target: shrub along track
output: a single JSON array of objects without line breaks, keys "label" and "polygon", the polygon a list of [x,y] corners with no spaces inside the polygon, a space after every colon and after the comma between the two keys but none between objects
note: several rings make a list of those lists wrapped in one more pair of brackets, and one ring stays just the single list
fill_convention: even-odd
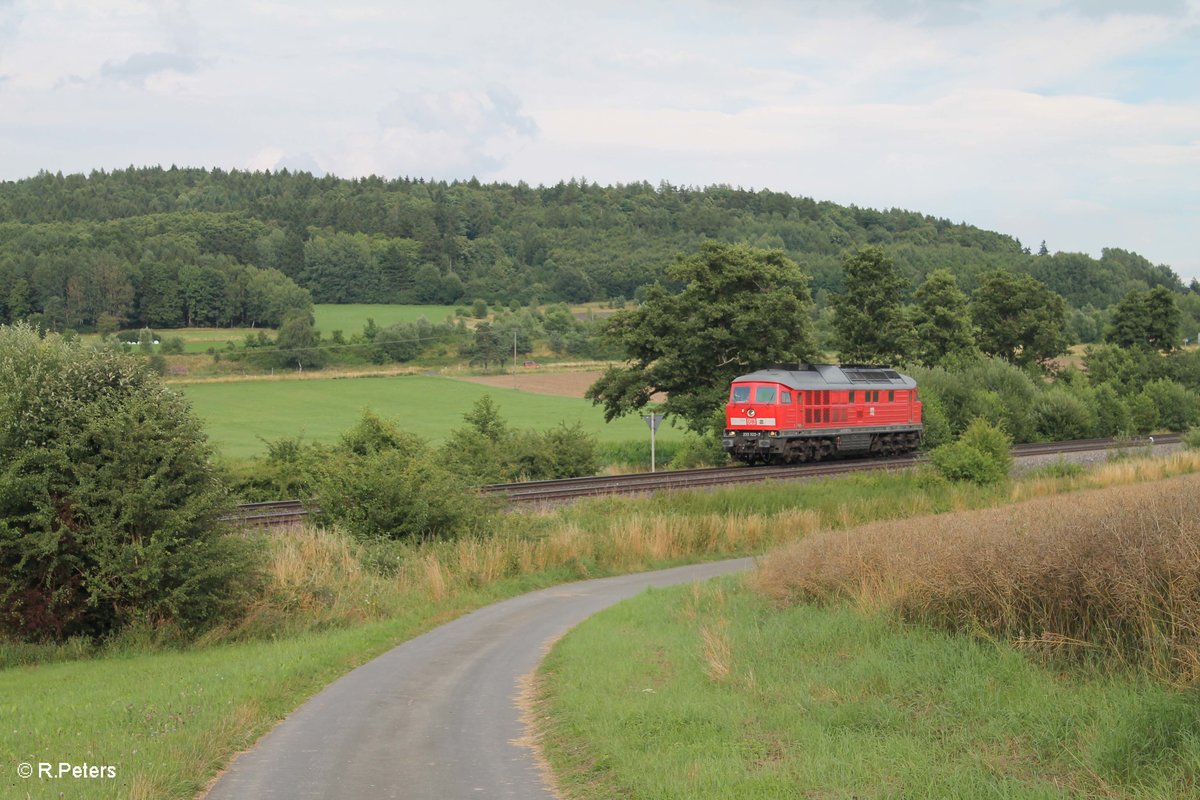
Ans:
[{"label": "shrub along track", "polygon": [[[623,495],[741,484],[775,480],[795,480],[834,476],[872,470],[906,468],[921,460],[918,454],[884,459],[839,460],[789,466],[712,468],[524,482],[488,485],[480,488],[482,494],[502,498],[512,504],[544,504],[605,495]],[[282,500],[242,505],[225,519],[243,524],[273,527],[295,524],[315,510],[314,501]],[[1123,447],[1179,443],[1179,434],[1168,434],[1132,442],[1128,440],[1100,439],[1016,445],[1011,450],[1015,458],[1107,450]]]}]

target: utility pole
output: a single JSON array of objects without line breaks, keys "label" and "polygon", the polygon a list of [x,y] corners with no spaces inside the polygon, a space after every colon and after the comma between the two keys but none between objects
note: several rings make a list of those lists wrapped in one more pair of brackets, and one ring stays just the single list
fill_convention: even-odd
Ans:
[{"label": "utility pole", "polygon": [[518,390],[517,383],[517,329],[515,327],[513,333],[513,384],[514,390]]}]

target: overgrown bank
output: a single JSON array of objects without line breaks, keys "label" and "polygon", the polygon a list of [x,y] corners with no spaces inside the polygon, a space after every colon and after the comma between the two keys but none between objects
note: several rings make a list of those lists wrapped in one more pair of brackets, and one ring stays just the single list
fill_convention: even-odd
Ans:
[{"label": "overgrown bank", "polygon": [[12,666],[0,672],[0,697],[9,698],[3,710],[13,724],[0,732],[0,752],[12,762],[46,760],[47,754],[121,765],[117,780],[78,785],[82,797],[188,797],[226,761],[328,680],[420,631],[493,600],[552,583],[695,560],[760,552],[772,545],[825,529],[1007,502],[1008,498],[1076,489],[1106,481],[1130,481],[1200,469],[1200,458],[1182,456],[1135,467],[1123,463],[1086,477],[1031,479],[1006,487],[957,486],[911,471],[832,481],[585,503],[547,515],[509,515],[491,534],[434,542],[361,542],[335,530],[295,529],[260,541],[268,556],[268,579],[238,622],[209,632],[206,638],[180,651],[154,638],[153,631],[132,632],[95,651],[69,644],[55,649],[5,648],[8,662],[86,657],[71,663]]}]

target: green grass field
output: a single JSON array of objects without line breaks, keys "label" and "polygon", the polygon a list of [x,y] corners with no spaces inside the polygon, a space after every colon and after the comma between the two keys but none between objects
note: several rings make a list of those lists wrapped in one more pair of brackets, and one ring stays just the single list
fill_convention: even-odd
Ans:
[{"label": "green grass field", "polygon": [[[169,329],[163,328],[153,331],[162,340],[179,337],[184,340],[184,352],[191,354],[205,353],[211,347],[221,350],[225,349],[226,343],[231,341],[240,346],[247,335],[256,335],[264,329],[273,337],[274,333],[273,329],[251,328],[189,328]],[[84,334],[80,339],[87,344],[95,344],[100,342],[101,338],[98,334]]]},{"label": "green grass field", "polygon": [[[584,429],[595,434],[600,443],[649,440],[649,430],[637,415],[605,423],[602,410],[586,400],[493,388],[448,378],[420,376],[386,376],[365,378],[288,380],[185,384],[178,386],[192,403],[197,414],[205,421],[210,438],[221,454],[238,460],[265,453],[264,440],[303,436],[306,441],[331,442],[356,422],[364,408],[396,421],[399,427],[438,442],[452,429],[464,425],[462,417],[481,396],[490,393],[510,427],[544,429],[563,423],[580,423]],[[658,431],[659,441],[671,442],[683,439],[683,431],[665,426]]]},{"label": "green grass field", "polygon": [[315,314],[315,326],[326,338],[336,330],[341,330],[347,339],[355,333],[361,333],[369,318],[374,319],[376,325],[381,328],[400,322],[414,322],[421,317],[434,324],[443,322],[446,316],[454,314],[456,306],[384,304],[318,304],[314,306]]},{"label": "green grass field", "polygon": [[1195,797],[1200,751],[1195,694],[1128,677],[1060,673],[1040,667],[1012,648],[919,628],[906,628],[850,608],[801,606],[779,611],[743,586],[740,578],[701,586],[652,591],[583,622],[556,646],[541,668],[547,750],[565,797],[588,800],[634,797],[675,798],[1062,798],[1073,797],[1158,798]]}]

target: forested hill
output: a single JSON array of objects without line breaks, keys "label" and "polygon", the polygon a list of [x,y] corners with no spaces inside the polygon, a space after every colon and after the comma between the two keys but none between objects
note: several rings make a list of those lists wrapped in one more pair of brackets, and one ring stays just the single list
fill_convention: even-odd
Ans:
[{"label": "forested hill", "polygon": [[903,210],[876,211],[773,192],[715,186],[699,189],[641,183],[606,187],[575,180],[550,187],[372,178],[349,180],[298,173],[180,169],[140,168],[69,176],[45,173],[26,180],[0,183],[0,323],[39,313],[52,322],[80,328],[98,325],[277,324],[281,315],[308,302],[300,285],[316,303],[385,302],[451,303],[478,298],[494,301],[581,301],[634,296],[640,287],[657,279],[676,254],[693,251],[705,237],[783,250],[809,273],[819,306],[840,287],[842,254],[858,245],[881,244],[915,288],[933,268],[951,268],[967,292],[975,288],[980,273],[1000,267],[1033,274],[1076,306],[1109,307],[1131,290],[1160,285],[1183,290],[1173,270],[1121,249],[1107,249],[1099,260],[1077,253],[1033,254],[1010,236]]}]

